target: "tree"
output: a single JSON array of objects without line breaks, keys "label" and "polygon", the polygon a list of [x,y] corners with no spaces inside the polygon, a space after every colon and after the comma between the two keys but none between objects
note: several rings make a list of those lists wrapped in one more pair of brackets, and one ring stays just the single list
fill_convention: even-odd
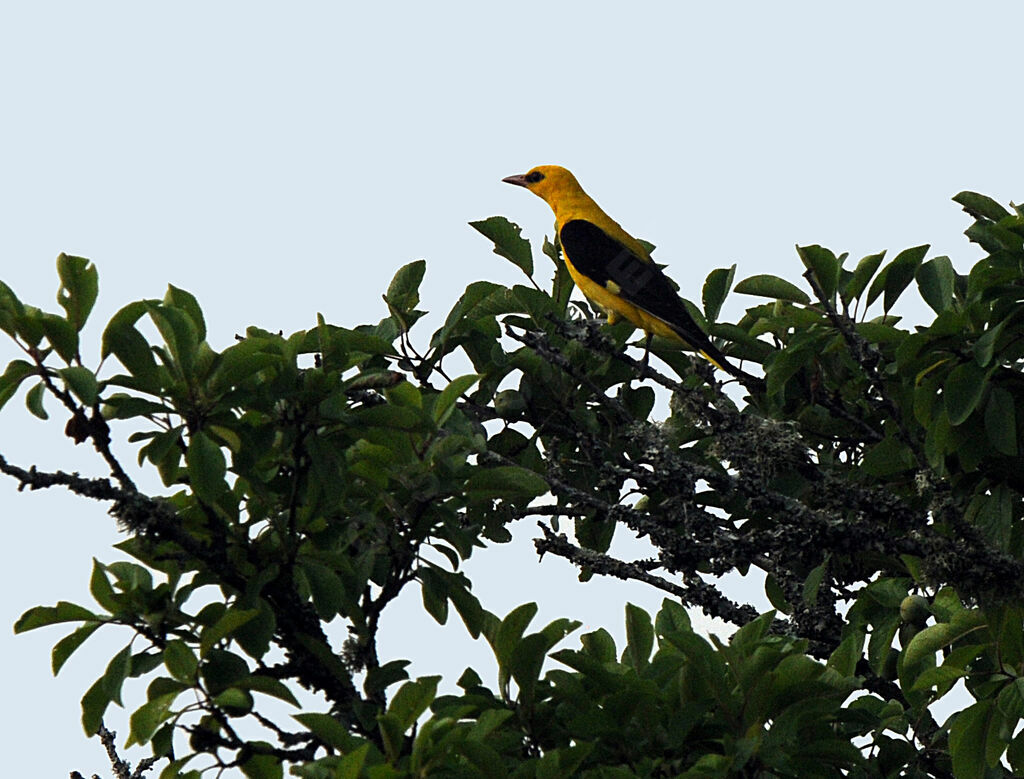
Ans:
[{"label": "tree", "polygon": [[[346,328],[325,323],[287,337],[253,328],[220,353],[207,344],[203,313],[192,294],[171,286],[164,298],[128,303],[106,325],[96,369],[78,338],[98,293],[98,271],[83,257],[58,257],[60,314],[25,305],[0,283],[0,327],[24,352],[0,378],[0,404],[28,383],[27,407],[45,420],[45,400],[60,406],[68,437],[94,447],[110,476],[95,478],[23,467],[0,457],[0,471],[29,489],[60,488],[104,502],[129,537],[117,547],[138,562],[96,563],[89,586],[95,606],[64,602],[27,611],[16,631],[69,622],[74,627],[53,649],[54,672],[98,629],[122,630],[129,640],[82,698],[83,726],[104,735],[103,715],[130,676],[150,680],[145,701],[133,701],[127,745],[148,745],[161,778],[235,766],[251,777],[302,777],[503,776],[935,776],[982,777],[1024,772],[1024,636],[1021,425],[1024,418],[1024,208],[1010,212],[985,196],[964,192],[955,198],[975,220],[966,233],[986,254],[965,276],[921,247],[865,257],[853,267],[819,245],[797,249],[807,271],[801,284],[762,274],[734,284],[735,266],[710,273],[696,314],[733,357],[763,366],[764,384],[749,384],[744,401],[708,366],[665,342],[653,344],[664,371],[632,359],[629,325],[603,326],[576,302],[557,246],[544,242],[555,273],[547,291],[537,284],[532,249],[517,227],[498,216],[473,225],[532,282],[528,287],[472,282],[426,345],[416,329],[423,261],[402,267],[385,295],[390,315],[377,324]],[[564,618],[531,632],[534,603],[499,618],[479,603],[459,565],[509,537],[510,521],[541,518],[537,550],[579,565],[581,575],[636,579],[667,593],[657,616],[627,606],[627,647],[600,629],[565,643],[580,623]],[[438,677],[406,678],[406,659],[381,657],[376,640],[380,615],[407,585],[421,588],[424,608],[442,624],[453,608],[471,634],[488,640],[499,668],[497,690],[468,668],[456,694],[438,695]],[[763,614],[722,594],[716,577],[760,568],[773,611]],[[111,448],[120,428],[167,489],[160,495],[141,492]],[[930,325],[904,330],[893,306],[912,283],[936,315]],[[649,538],[657,557],[627,562],[607,554],[614,532]],[[687,606],[737,626],[729,641],[693,633]],[[943,723],[928,708],[962,680],[973,700]],[[731,290],[767,299],[734,324],[717,320]],[[445,366],[461,358],[474,372],[452,377]],[[669,398],[665,419],[651,418],[659,397]],[[158,336],[149,340],[139,324],[148,318]]]}]

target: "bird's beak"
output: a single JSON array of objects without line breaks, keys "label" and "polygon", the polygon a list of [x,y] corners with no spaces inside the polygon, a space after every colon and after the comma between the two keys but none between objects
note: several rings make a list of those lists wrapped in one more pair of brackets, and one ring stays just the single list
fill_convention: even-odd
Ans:
[{"label": "bird's beak", "polygon": [[502,179],[503,182],[511,184],[518,186],[527,187],[527,184],[525,174],[520,174],[507,177]]}]

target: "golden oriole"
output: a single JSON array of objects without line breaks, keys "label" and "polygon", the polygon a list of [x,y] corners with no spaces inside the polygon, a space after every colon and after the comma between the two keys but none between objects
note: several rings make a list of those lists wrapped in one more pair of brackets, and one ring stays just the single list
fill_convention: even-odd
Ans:
[{"label": "golden oriole", "polygon": [[611,324],[621,316],[646,332],[649,346],[651,336],[658,335],[680,341],[697,351],[716,366],[745,381],[762,381],[729,363],[690,315],[670,280],[654,262],[645,248],[602,210],[582,188],[571,172],[559,166],[543,165],[534,168],[527,173],[503,178],[505,182],[526,188],[546,201],[555,213],[557,230],[567,268],[576,285],[586,297],[606,313]]}]

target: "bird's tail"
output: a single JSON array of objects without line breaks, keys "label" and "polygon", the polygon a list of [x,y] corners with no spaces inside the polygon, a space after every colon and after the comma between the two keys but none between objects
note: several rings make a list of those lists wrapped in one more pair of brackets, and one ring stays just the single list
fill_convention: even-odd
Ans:
[{"label": "bird's tail", "polygon": [[[732,364],[721,351],[717,348],[705,337],[706,343],[694,347],[699,354],[718,368],[734,377],[748,389],[752,392],[763,391],[765,384],[764,379],[753,375]],[[678,333],[684,340],[688,341],[693,337]]]},{"label": "bird's tail", "polygon": [[721,362],[711,360],[711,362],[721,369],[728,373],[739,381],[751,392],[762,392],[765,388],[765,382],[763,378],[755,376],[733,365],[723,358]]}]

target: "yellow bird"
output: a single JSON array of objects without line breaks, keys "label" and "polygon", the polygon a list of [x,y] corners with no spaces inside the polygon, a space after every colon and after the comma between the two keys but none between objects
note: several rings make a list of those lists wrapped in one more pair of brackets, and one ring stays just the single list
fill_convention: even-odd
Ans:
[{"label": "yellow bird", "polygon": [[721,369],[746,382],[761,383],[759,379],[730,364],[690,315],[670,280],[654,262],[645,248],[602,210],[582,188],[571,172],[559,166],[545,165],[536,167],[524,174],[507,177],[502,181],[526,188],[546,201],[555,213],[557,229],[567,268],[576,285],[586,297],[606,313],[611,324],[621,316],[646,332],[648,348],[652,336],[657,335],[683,342]]}]

